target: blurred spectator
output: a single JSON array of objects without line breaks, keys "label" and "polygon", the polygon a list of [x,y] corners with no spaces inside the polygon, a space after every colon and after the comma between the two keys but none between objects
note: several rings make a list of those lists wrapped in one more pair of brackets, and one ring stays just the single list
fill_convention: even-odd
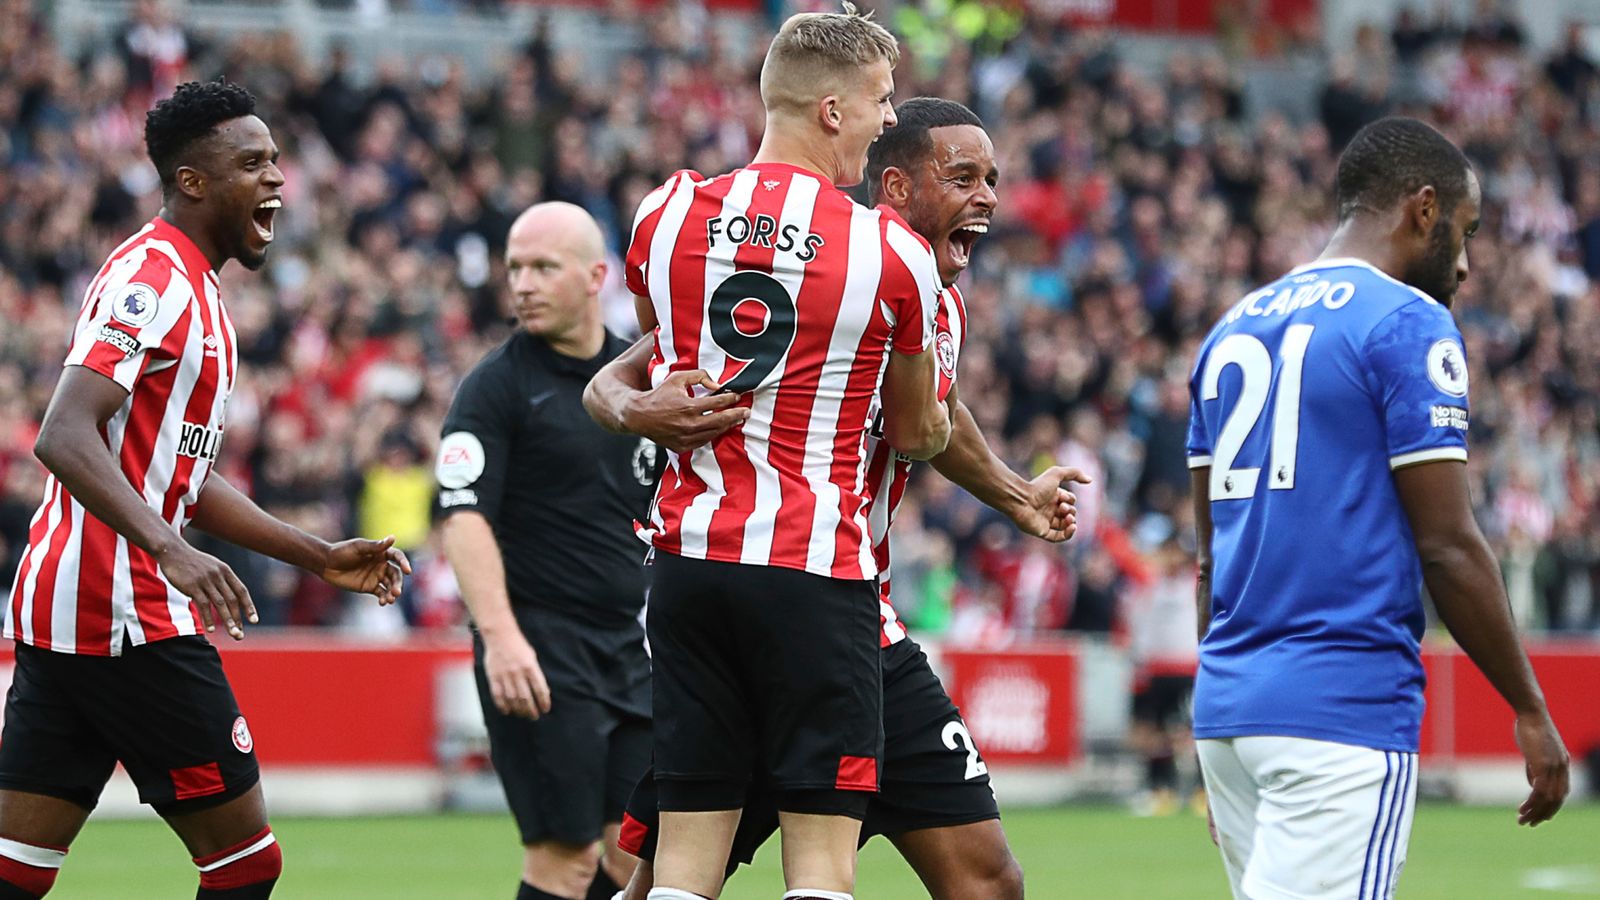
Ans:
[{"label": "blurred spectator", "polygon": [[[1132,745],[1143,756],[1146,766],[1144,792],[1135,799],[1135,811],[1146,814],[1167,814],[1175,810],[1180,793],[1180,759],[1185,763],[1181,768],[1191,774],[1197,771],[1190,731],[1189,710],[1198,660],[1198,624],[1194,590],[1195,570],[1192,556],[1175,536],[1166,537],[1153,549],[1151,570],[1143,576],[1139,585],[1127,593],[1122,610],[1134,668]],[[1200,787],[1196,779],[1187,786],[1198,795]]]},{"label": "blurred spectator", "polygon": [[1572,22],[1567,26],[1565,41],[1559,52],[1546,63],[1545,72],[1551,84],[1565,96],[1582,104],[1590,97],[1597,72],[1596,64],[1590,59],[1586,43],[1585,28],[1582,23]]}]

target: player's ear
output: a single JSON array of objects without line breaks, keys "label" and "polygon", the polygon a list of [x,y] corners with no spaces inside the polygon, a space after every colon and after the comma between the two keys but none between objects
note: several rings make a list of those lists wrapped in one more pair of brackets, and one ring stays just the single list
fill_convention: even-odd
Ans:
[{"label": "player's ear", "polygon": [[176,170],[174,182],[178,192],[192,200],[198,201],[203,199],[205,191],[205,177],[200,171],[192,167],[180,165]]},{"label": "player's ear", "polygon": [[604,259],[593,264],[590,268],[590,293],[597,295],[602,288],[609,268]]},{"label": "player's ear", "polygon": [[830,134],[836,134],[841,130],[842,116],[840,112],[840,97],[830,94],[820,99],[818,109],[819,119],[825,131]]},{"label": "player's ear", "polygon": [[883,199],[892,205],[903,206],[908,202],[912,185],[912,179],[905,171],[897,167],[886,167],[881,176],[882,182],[881,186]]},{"label": "player's ear", "polygon": [[1424,236],[1430,235],[1441,213],[1436,189],[1431,185],[1424,185],[1411,195],[1407,202],[1408,216],[1413,226]]}]

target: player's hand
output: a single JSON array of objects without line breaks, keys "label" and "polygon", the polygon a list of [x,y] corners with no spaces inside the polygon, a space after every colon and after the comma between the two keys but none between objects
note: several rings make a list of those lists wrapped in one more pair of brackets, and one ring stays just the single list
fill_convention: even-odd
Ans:
[{"label": "player's hand", "polygon": [[[678,453],[685,453],[707,443],[728,430],[744,423],[750,417],[750,408],[739,406],[741,396],[731,393],[717,393],[720,387],[705,370],[672,373],[659,387],[636,395],[629,401],[622,417],[623,428]],[[708,391],[697,398],[693,393],[698,386]]]},{"label": "player's hand", "polygon": [[1076,496],[1065,486],[1073,483],[1088,484],[1092,481],[1079,469],[1072,467],[1054,466],[1030,481],[1023,502],[1010,511],[1010,517],[1018,528],[1025,533],[1052,542],[1065,542],[1076,534]]},{"label": "player's hand", "polygon": [[394,546],[396,538],[391,535],[380,541],[357,538],[340,542],[330,547],[323,571],[319,575],[328,583],[351,592],[374,595],[381,605],[389,605],[397,600],[402,590],[404,577],[412,572],[411,565],[403,552]]},{"label": "player's hand", "polygon": [[1569,773],[1570,757],[1547,711],[1517,716],[1515,732],[1517,743],[1525,759],[1527,780],[1531,788],[1530,795],[1519,807],[1518,823],[1533,827],[1552,818],[1561,807],[1569,791]]},{"label": "player's hand", "polygon": [[495,707],[504,714],[521,716],[534,720],[551,710],[551,694],[534,649],[520,632],[512,631],[504,634],[483,635],[485,647],[484,658],[485,673]]},{"label": "player's hand", "polygon": [[247,589],[230,567],[215,557],[197,550],[184,541],[179,540],[157,557],[158,564],[169,582],[181,593],[191,598],[198,609],[207,632],[215,632],[217,620],[221,619],[227,633],[236,640],[243,640],[243,621],[254,623],[260,621]]}]

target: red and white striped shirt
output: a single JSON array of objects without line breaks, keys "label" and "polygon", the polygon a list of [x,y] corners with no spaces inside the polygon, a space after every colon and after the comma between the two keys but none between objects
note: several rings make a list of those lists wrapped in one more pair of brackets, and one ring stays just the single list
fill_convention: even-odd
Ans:
[{"label": "red and white striped shirt", "polygon": [[[873,551],[878,570],[881,628],[880,646],[887,647],[904,639],[908,636],[891,605],[890,580],[890,531],[907,487],[914,460],[893,450],[882,436],[881,411],[876,397],[868,447],[869,530],[873,540]],[[953,285],[941,293],[935,325],[935,348],[938,371],[938,396],[941,401],[947,398],[955,381],[957,361],[967,333],[964,299],[958,288]]]},{"label": "red and white striped shirt", "polygon": [[[128,399],[103,427],[103,437],[130,483],[173,528],[183,528],[213,466],[222,438],[225,409],[237,368],[236,335],[220,300],[218,277],[197,247],[177,228],[157,217],[115,250],[89,286],[65,364],[83,366],[112,379],[129,391]],[[53,475],[46,480],[43,502],[31,521],[28,546],[22,557],[5,616],[4,636],[44,649],[90,655],[120,655],[125,639],[135,645],[197,632],[197,615],[189,599],[170,585],[152,557],[85,510]]]},{"label": "red and white striped shirt", "polygon": [[818,175],[790,165],[756,164],[710,180],[682,171],[642,201],[624,268],[629,288],[652,303],[658,323],[650,376],[657,387],[673,372],[702,368],[753,411],[746,423],[683,457],[670,452],[650,516],[639,535],[656,549],[692,558],[797,569],[828,577],[865,580],[877,574],[865,517],[865,441],[871,407],[892,349],[911,355],[929,349],[940,288],[931,247],[891,211],[864,208]]}]

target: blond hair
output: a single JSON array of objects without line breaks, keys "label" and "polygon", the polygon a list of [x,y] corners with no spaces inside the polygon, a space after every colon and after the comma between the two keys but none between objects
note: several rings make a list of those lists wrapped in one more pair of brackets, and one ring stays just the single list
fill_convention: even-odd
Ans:
[{"label": "blond hair", "polygon": [[887,60],[892,69],[899,61],[898,43],[890,32],[872,20],[872,13],[860,14],[851,2],[843,2],[843,13],[801,13],[788,18],[772,41],[762,67],[760,86],[763,102],[769,112],[784,109],[791,111],[803,110],[819,99],[835,92],[841,80],[880,60]]}]

